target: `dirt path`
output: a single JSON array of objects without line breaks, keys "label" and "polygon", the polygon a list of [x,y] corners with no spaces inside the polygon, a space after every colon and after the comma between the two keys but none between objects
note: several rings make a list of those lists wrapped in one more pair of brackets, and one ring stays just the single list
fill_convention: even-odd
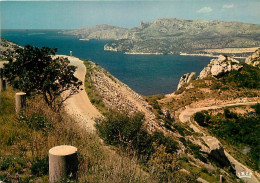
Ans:
[{"label": "dirt path", "polygon": [[75,71],[75,76],[83,82],[83,85],[81,86],[81,90],[76,94],[69,98],[65,103],[65,109],[68,114],[72,116],[75,116],[75,120],[76,118],[84,128],[91,132],[93,132],[96,130],[94,126],[95,122],[94,119],[102,116],[99,112],[92,104],[90,101],[88,96],[85,91],[84,81],[85,81],[86,68],[83,62],[79,59],[78,58],[64,55],[56,55],[68,58],[72,65],[76,66],[77,68],[76,73]]},{"label": "dirt path", "polygon": [[[188,108],[181,112],[179,116],[180,121],[184,123],[190,121],[191,116],[197,112],[205,110],[215,109],[224,108],[222,107],[236,106],[253,105],[257,103],[258,102],[247,102],[243,103],[236,103],[220,105],[216,105],[207,107],[195,108]],[[241,172],[248,172],[249,174],[253,171],[239,162],[228,153],[229,152],[224,151],[225,153],[225,154],[231,163],[235,165],[237,176],[239,176],[243,173]],[[250,183],[259,183],[259,182],[255,175],[253,174],[251,178],[240,178],[244,181]],[[190,125],[190,126],[195,132],[199,132],[204,134],[200,129],[193,124]]]}]

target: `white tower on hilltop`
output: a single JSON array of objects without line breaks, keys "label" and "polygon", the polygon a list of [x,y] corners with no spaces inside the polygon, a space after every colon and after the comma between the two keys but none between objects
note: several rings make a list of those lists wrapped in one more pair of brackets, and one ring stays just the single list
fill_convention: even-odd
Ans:
[{"label": "white tower on hilltop", "polygon": [[72,51],[70,51],[70,56],[72,56]]}]

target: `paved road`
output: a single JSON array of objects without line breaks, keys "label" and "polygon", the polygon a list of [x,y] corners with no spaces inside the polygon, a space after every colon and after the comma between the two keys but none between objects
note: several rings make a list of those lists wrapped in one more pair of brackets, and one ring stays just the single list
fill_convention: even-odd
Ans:
[{"label": "paved road", "polygon": [[[247,102],[243,103],[236,103],[220,105],[216,105],[207,107],[195,108],[188,108],[181,112],[179,116],[180,121],[184,123],[190,121],[191,116],[197,112],[205,110],[216,109],[222,108],[225,107],[236,106],[253,105],[257,103],[258,102]],[[253,172],[253,171],[239,162],[234,158],[227,152],[225,150],[225,154],[231,163],[235,165],[237,176],[239,176],[243,174],[242,172],[245,172],[245,174],[249,174]],[[246,178],[248,177],[242,178],[240,178],[244,181],[250,183],[259,183],[259,181],[256,177],[256,176],[252,174],[251,178]],[[204,134],[200,129],[193,124],[190,125],[190,126],[195,132],[199,132]]]},{"label": "paved road", "polygon": [[57,55],[60,56],[65,57],[69,59],[71,64],[77,66],[77,71],[76,69],[75,76],[84,83],[81,87],[82,90],[81,90],[76,94],[69,98],[65,103],[65,109],[68,113],[70,115],[75,117],[76,121],[80,122],[80,126],[81,125],[90,132],[94,132],[96,130],[94,125],[95,123],[94,119],[102,116],[99,112],[92,104],[90,101],[88,96],[85,91],[85,87],[84,84],[86,72],[86,68],[83,62],[79,59],[75,57],[68,56],[62,55]]}]

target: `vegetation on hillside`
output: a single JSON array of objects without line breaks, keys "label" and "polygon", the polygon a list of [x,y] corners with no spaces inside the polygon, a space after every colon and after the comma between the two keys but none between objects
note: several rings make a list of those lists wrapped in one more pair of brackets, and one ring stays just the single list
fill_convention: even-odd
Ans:
[{"label": "vegetation on hillside", "polygon": [[226,87],[233,87],[237,89],[240,88],[259,89],[260,89],[260,70],[258,67],[254,67],[244,63],[240,63],[243,64],[243,69],[242,67],[241,71],[232,71],[229,73],[223,76],[220,80],[221,81],[223,85],[225,85],[225,89],[230,89]]},{"label": "vegetation on hillside", "polygon": [[179,54],[180,52],[191,53],[207,53],[204,49],[229,48],[246,48],[259,46],[259,35],[260,26],[258,25],[235,22],[209,21],[201,20],[189,20],[174,18],[165,18],[152,21],[154,22],[141,23],[139,27],[135,27],[131,29],[126,29],[112,26],[104,25],[83,28],[67,32],[70,34],[76,35],[80,38],[95,39],[111,39],[115,40],[105,45],[105,49],[110,50],[134,53],[150,53],[173,54]]},{"label": "vegetation on hillside", "polygon": [[16,50],[17,55],[14,59],[10,59],[8,64],[5,64],[4,69],[4,74],[10,84],[15,88],[27,93],[27,95],[38,94],[43,95],[45,101],[52,109],[56,111],[60,110],[63,103],[72,95],[78,92],[79,86],[83,83],[74,76],[74,74],[76,67],[69,64],[69,60],[64,58],[53,58],[57,49],[53,49],[46,47],[39,48],[27,45],[23,49],[21,48]]},{"label": "vegetation on hillside", "polygon": [[27,103],[29,104],[24,111],[19,115],[15,113],[14,98],[15,91],[8,87],[8,90],[0,94],[0,156],[0,180],[6,182],[48,182],[48,153],[49,149],[57,145],[65,144],[74,146],[78,148],[79,156],[79,167],[78,178],[80,182],[152,182],[148,175],[140,169],[134,156],[129,157],[125,154],[118,151],[119,154],[112,152],[101,143],[99,138],[95,135],[87,132],[83,129],[77,127],[77,122],[72,119],[63,112],[55,113],[47,106],[43,99],[38,97],[34,99],[30,98]]},{"label": "vegetation on hillside", "polygon": [[85,78],[85,89],[91,102],[102,114],[106,116],[108,114],[108,110],[102,100],[102,96],[98,93],[92,80],[91,75],[95,72],[90,61],[86,60],[83,60],[85,67],[86,65],[87,72]]},{"label": "vegetation on hillside", "polygon": [[255,170],[259,171],[260,165],[259,159],[260,159],[259,153],[260,149],[260,133],[259,135],[260,127],[260,104],[253,106],[255,113],[251,112],[248,114],[240,115],[234,112],[231,112],[228,108],[224,109],[224,114],[220,113],[216,115],[210,115],[207,111],[195,113],[194,120],[201,126],[207,128],[209,132],[216,136],[217,138],[222,140],[226,143],[234,147],[238,148],[241,153],[245,149],[249,149],[249,151],[246,155],[246,163]]},{"label": "vegetation on hillside", "polygon": [[256,97],[260,96],[259,87],[260,89],[260,69],[244,63],[240,63],[244,66],[241,70],[237,71],[232,71],[226,74],[219,78],[209,77],[202,79],[198,79],[193,81],[187,85],[188,84],[173,93],[177,95],[174,97],[168,97],[167,99],[161,98],[163,99],[158,100],[159,106],[161,108],[166,108],[172,111],[176,111],[182,107],[187,106],[193,103],[199,102],[205,100],[212,100],[216,102],[221,101],[225,101],[232,100],[240,98],[241,99],[247,97]]}]

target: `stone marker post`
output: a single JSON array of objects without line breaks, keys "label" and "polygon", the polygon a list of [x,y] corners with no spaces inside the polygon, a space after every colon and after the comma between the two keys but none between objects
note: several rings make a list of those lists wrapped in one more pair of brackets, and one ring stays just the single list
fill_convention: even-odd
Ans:
[{"label": "stone marker post", "polygon": [[222,183],[223,181],[223,177],[224,176],[220,175],[219,183]]},{"label": "stone marker post", "polygon": [[16,113],[20,113],[23,107],[24,108],[26,105],[26,93],[22,92],[18,92],[17,94],[16,92],[15,99]]},{"label": "stone marker post", "polygon": [[60,181],[64,178],[69,178],[75,180],[76,180],[77,176],[78,164],[77,152],[77,148],[73,146],[66,145],[62,145],[60,146],[56,146],[50,149],[49,152],[49,182],[52,183],[59,181]]},{"label": "stone marker post", "polygon": [[0,79],[0,92],[7,90],[6,89],[6,80],[1,78]]}]

